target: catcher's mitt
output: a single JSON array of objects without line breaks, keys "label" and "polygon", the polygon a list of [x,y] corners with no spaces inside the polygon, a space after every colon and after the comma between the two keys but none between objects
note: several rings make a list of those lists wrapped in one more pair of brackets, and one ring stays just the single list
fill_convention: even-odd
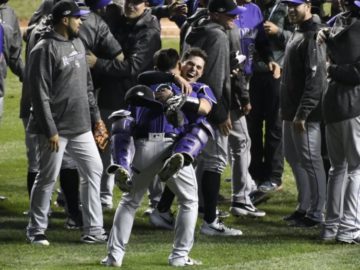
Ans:
[{"label": "catcher's mitt", "polygon": [[97,122],[96,123],[94,127],[93,132],[93,133],[96,144],[98,147],[100,151],[104,151],[107,146],[109,142],[109,134],[107,129],[103,121],[101,120]]}]

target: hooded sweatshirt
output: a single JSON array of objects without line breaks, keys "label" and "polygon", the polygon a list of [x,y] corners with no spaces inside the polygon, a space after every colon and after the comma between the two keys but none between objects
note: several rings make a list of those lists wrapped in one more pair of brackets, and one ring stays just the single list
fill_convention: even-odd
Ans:
[{"label": "hooded sweatshirt", "polygon": [[228,36],[224,27],[208,19],[204,19],[193,25],[191,31],[185,39],[185,43],[192,47],[198,47],[205,51],[208,55],[203,75],[199,80],[200,81],[210,86],[218,102],[213,107],[208,118],[213,124],[219,124],[223,122],[227,119],[230,108],[231,95],[230,72],[230,57]]},{"label": "hooded sweatshirt", "polygon": [[93,90],[89,70],[86,62],[84,45],[79,38],[66,40],[64,37],[52,30],[44,35],[43,39],[37,43],[30,53],[27,69],[26,82],[29,86],[32,104],[33,108],[33,112],[30,118],[29,129],[30,133],[42,134],[49,138],[56,134],[63,135],[72,135],[81,134],[91,130],[91,109],[94,122],[100,120],[100,117],[93,94]]}]

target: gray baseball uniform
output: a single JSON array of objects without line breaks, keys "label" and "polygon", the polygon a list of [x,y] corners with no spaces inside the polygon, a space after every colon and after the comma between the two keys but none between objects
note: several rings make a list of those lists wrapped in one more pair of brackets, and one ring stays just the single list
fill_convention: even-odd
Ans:
[{"label": "gray baseball uniform", "polygon": [[[331,168],[329,172],[328,193],[325,224],[321,237],[325,240],[331,240],[335,238],[345,243],[360,243],[360,208],[359,204],[360,184],[360,145],[359,141],[360,123],[360,109],[359,105],[360,77],[358,71],[360,52],[358,33],[360,28],[359,14],[352,11],[342,13],[335,17],[326,42],[331,65],[327,68],[330,80],[328,87],[323,96],[323,113],[326,125],[326,136],[328,152],[331,164]],[[358,9],[350,0],[352,9]],[[343,196],[341,191],[345,192]]]},{"label": "gray baseball uniform", "polygon": [[[297,210],[303,212],[307,212],[307,218],[300,221],[301,223],[306,222],[315,224],[323,221],[323,211],[325,202],[326,184],[326,178],[321,153],[321,146],[320,123],[322,119],[320,102],[322,91],[324,90],[326,81],[325,60],[325,51],[317,46],[313,37],[320,26],[311,18],[300,23],[289,40],[286,47],[284,59],[283,72],[281,83],[281,110],[283,122],[283,132],[285,157],[289,163],[292,169],[298,189],[298,203]],[[300,130],[299,126],[301,121],[305,126],[305,130]],[[295,124],[297,124],[297,130]]]},{"label": "gray baseball uniform", "polygon": [[[68,40],[54,31],[49,31],[30,53],[27,78],[32,78],[27,81],[30,87],[33,109],[29,125],[29,132],[39,134],[40,162],[40,170],[33,187],[30,202],[30,219],[27,229],[28,238],[39,234],[43,234],[47,227],[48,221],[47,215],[52,191],[55,181],[60,169],[65,148],[76,162],[82,179],[80,185],[80,195],[83,207],[84,234],[99,235],[104,234],[102,212],[100,201],[100,181],[102,170],[101,160],[91,132],[90,108],[94,113],[92,114],[94,122],[99,120],[99,114],[94,100],[92,88],[87,83],[91,82],[85,56],[85,50],[81,40],[77,38]],[[59,134],[59,152],[52,152],[48,147],[48,139],[56,134]]]}]

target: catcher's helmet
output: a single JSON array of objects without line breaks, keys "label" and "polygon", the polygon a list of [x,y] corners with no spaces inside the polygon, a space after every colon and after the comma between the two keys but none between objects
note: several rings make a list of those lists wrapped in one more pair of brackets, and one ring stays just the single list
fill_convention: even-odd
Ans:
[{"label": "catcher's helmet", "polygon": [[155,100],[154,92],[148,86],[142,85],[138,85],[133,87],[128,90],[125,96],[125,102],[130,105],[136,106],[147,107],[158,107],[159,105],[163,106],[159,102]]}]

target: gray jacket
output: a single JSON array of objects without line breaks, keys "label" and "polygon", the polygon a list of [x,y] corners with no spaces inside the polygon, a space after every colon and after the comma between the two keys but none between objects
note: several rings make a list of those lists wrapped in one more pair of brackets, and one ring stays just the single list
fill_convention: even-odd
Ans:
[{"label": "gray jacket", "polygon": [[22,59],[21,60],[22,41],[21,33],[17,17],[13,9],[6,4],[0,6],[0,21],[3,26],[4,30],[4,51],[5,61],[0,61],[0,97],[4,97],[4,80],[7,74],[7,65],[11,70],[11,71],[19,77],[20,81],[24,80],[23,79],[24,65]]},{"label": "gray jacket", "polygon": [[198,25],[193,25],[191,31],[185,39],[185,42],[192,47],[198,47],[205,51],[208,55],[203,76],[198,80],[210,86],[214,93],[218,103],[214,105],[208,119],[215,124],[223,123],[227,118],[230,110],[231,95],[230,72],[230,63],[229,40],[225,28],[222,26],[209,20],[200,20]]},{"label": "gray jacket", "polygon": [[30,91],[33,110],[28,128],[30,133],[36,133],[43,134],[49,138],[56,134],[63,135],[71,135],[80,134],[91,130],[91,122],[90,115],[92,115],[93,122],[98,121],[100,117],[93,94],[93,90],[89,70],[86,62],[84,45],[79,38],[70,40],[66,40],[56,32],[52,31],[45,35],[43,39],[33,48],[30,54],[27,69],[26,82],[30,87]]}]

